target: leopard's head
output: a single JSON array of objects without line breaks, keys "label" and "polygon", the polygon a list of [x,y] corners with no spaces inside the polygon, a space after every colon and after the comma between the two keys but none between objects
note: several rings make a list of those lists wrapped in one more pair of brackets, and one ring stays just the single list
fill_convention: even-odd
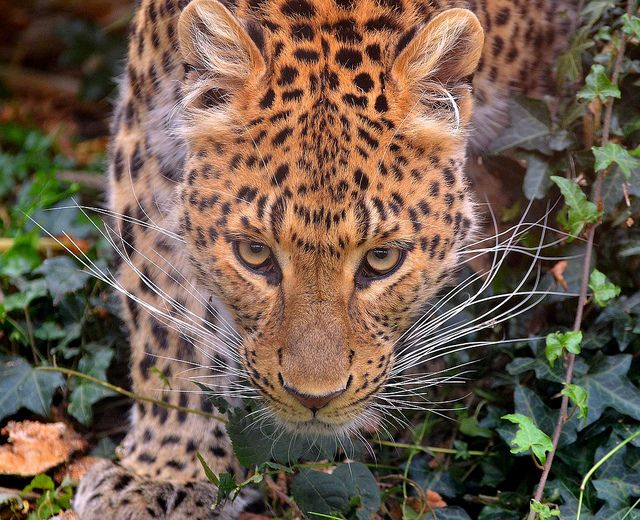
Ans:
[{"label": "leopard's head", "polygon": [[183,133],[189,150],[181,192],[181,226],[201,283],[227,305],[243,338],[240,353],[248,379],[283,423],[297,429],[334,432],[365,425],[394,365],[394,346],[455,267],[458,252],[472,228],[473,208],[463,177],[467,128],[472,108],[470,79],[480,59],[484,33],[476,17],[468,10],[456,9],[430,13],[391,9],[374,0],[358,2],[290,0],[242,3],[232,12],[216,0],[193,0],[180,15],[179,38],[185,64]]}]

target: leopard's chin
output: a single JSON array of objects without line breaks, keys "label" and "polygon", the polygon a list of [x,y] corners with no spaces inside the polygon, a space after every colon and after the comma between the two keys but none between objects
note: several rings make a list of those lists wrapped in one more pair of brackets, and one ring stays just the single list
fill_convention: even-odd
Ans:
[{"label": "leopard's chin", "polygon": [[301,418],[299,414],[295,414],[295,418],[290,416],[285,416],[279,412],[275,414],[282,426],[291,433],[327,436],[332,437],[347,437],[358,431],[373,431],[377,430],[379,423],[379,418],[378,414],[365,409],[358,412],[352,412],[339,416],[333,414],[329,417],[323,417],[321,409],[317,414],[310,413],[307,418]]}]

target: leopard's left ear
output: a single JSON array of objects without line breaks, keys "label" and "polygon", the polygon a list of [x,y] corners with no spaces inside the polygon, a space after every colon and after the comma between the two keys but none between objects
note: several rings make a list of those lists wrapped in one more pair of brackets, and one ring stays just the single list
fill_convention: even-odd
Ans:
[{"label": "leopard's left ear", "polygon": [[264,36],[260,27],[250,22],[241,21],[217,0],[193,0],[186,6],[179,19],[178,32],[180,48],[183,58],[187,64],[196,73],[209,78],[220,84],[221,88],[232,89],[241,87],[251,81],[258,81],[266,71],[265,60],[259,46],[264,48]]},{"label": "leopard's left ear", "polygon": [[471,96],[470,79],[476,69],[481,56],[484,40],[484,33],[480,23],[475,15],[467,9],[453,8],[440,13],[415,35],[396,57],[391,69],[391,75],[401,92],[410,93],[414,99],[410,102],[420,101],[424,106],[422,119],[446,116],[447,100],[455,102],[455,118],[459,119],[458,123],[467,124],[471,114]]}]

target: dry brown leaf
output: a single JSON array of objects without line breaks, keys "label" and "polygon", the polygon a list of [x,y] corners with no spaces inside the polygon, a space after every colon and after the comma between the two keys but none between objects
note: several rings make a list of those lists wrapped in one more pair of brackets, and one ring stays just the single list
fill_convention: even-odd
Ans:
[{"label": "dry brown leaf", "polygon": [[549,271],[553,276],[555,280],[565,291],[568,290],[568,285],[563,275],[563,274],[566,269],[568,262],[563,260],[556,263]]},{"label": "dry brown leaf", "polygon": [[437,492],[427,489],[426,494],[426,502],[431,509],[447,507],[447,504],[443,499]]},{"label": "dry brown leaf", "polygon": [[56,470],[54,476],[54,480],[59,483],[62,482],[67,474],[73,481],[79,481],[82,477],[89,469],[90,467],[104,459],[90,456],[86,456],[73,461],[69,464]]},{"label": "dry brown leaf", "polygon": [[68,460],[72,453],[86,449],[87,443],[81,436],[64,423],[54,423],[46,424],[33,421],[26,421],[20,422],[10,421],[0,432],[3,436],[8,436],[8,442],[0,446],[0,474],[31,476],[44,472]]}]

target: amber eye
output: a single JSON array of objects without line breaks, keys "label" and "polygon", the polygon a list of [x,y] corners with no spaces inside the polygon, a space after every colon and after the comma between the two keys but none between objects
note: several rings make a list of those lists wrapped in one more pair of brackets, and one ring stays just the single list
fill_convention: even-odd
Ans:
[{"label": "amber eye", "polygon": [[378,278],[382,278],[391,274],[402,264],[405,254],[402,249],[390,247],[380,247],[369,250],[365,256],[361,266],[356,275],[356,284],[362,287],[366,286],[372,281]]},{"label": "amber eye", "polygon": [[249,268],[256,269],[260,268],[269,263],[272,257],[271,253],[271,249],[267,246],[258,242],[248,241],[236,241],[236,248],[237,254],[241,261],[246,264]]},{"label": "amber eye", "polygon": [[371,270],[379,275],[383,275],[389,273],[398,263],[401,257],[401,250],[396,248],[377,248],[369,251],[366,256],[365,261],[367,265]]}]

